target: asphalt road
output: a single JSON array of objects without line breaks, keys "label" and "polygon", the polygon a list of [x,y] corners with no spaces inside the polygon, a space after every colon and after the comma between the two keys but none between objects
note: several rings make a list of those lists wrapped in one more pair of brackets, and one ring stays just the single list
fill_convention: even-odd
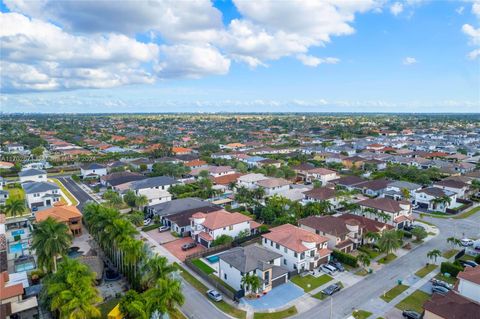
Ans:
[{"label": "asphalt road", "polygon": [[59,177],[58,180],[76,197],[79,202],[78,208],[81,212],[86,202],[93,200],[91,196],[88,194],[81,188],[69,177]]}]

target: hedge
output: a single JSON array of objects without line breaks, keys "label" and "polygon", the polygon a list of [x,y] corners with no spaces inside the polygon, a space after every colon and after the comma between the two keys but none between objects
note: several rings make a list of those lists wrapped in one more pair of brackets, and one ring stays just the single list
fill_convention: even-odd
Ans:
[{"label": "hedge", "polygon": [[158,224],[154,224],[143,227],[141,230],[145,232],[148,231],[158,228],[161,226],[163,226],[163,224],[159,223]]},{"label": "hedge", "polygon": [[335,258],[340,262],[355,268],[358,267],[358,262],[357,258],[351,255],[337,250],[333,250],[332,255]]},{"label": "hedge", "polygon": [[406,238],[412,238],[413,234],[410,232],[402,230],[403,232],[403,237]]},{"label": "hedge", "polygon": [[442,262],[441,265],[441,273],[449,273],[452,277],[456,277],[460,271],[463,271],[463,267],[460,265],[448,262]]}]

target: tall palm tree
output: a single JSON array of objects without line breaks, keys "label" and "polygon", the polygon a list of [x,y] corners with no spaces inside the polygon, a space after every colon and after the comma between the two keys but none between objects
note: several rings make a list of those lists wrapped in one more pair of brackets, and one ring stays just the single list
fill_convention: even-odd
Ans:
[{"label": "tall palm tree", "polygon": [[147,260],[143,267],[142,285],[144,289],[152,288],[154,286],[158,279],[165,278],[169,276],[179,268],[173,264],[169,264],[167,258],[163,257],[157,254]]},{"label": "tall palm tree", "polygon": [[368,267],[369,266],[371,262],[371,258],[368,254],[361,252],[357,257],[358,262],[364,267]]},{"label": "tall palm tree", "polygon": [[134,290],[128,290],[124,296],[123,295],[119,304],[120,311],[124,317],[124,318],[129,319],[149,319],[150,317],[148,314],[145,303],[145,298],[136,291]]},{"label": "tall palm tree", "polygon": [[381,251],[385,252],[387,254],[393,252],[401,246],[398,236],[395,230],[390,230],[388,231],[384,231],[381,236],[377,243]]},{"label": "tall palm tree", "polygon": [[452,237],[447,238],[447,243],[453,246],[452,247],[452,248],[456,246],[460,246],[461,244],[461,240],[456,238],[452,236]]},{"label": "tall palm tree", "polygon": [[391,220],[392,216],[390,214],[383,212],[378,212],[377,215],[384,223],[389,222],[387,221]]},{"label": "tall palm tree", "polygon": [[138,195],[135,200],[135,204],[140,211],[141,206],[142,207],[148,205],[148,199],[146,195]]},{"label": "tall palm tree", "polygon": [[125,271],[127,277],[134,288],[138,288],[139,284],[137,273],[137,265],[142,258],[145,257],[144,250],[144,244],[142,241],[135,239],[131,237],[128,237],[120,243],[120,248],[122,252],[123,257],[122,262],[122,267]]},{"label": "tall palm tree", "polygon": [[40,268],[45,269],[49,272],[56,272],[57,268],[57,258],[60,256],[65,256],[72,242],[72,236],[67,225],[58,222],[49,216],[46,220],[42,221],[35,225],[32,234],[32,249],[34,249],[38,259],[38,264]]},{"label": "tall palm tree", "polygon": [[380,233],[376,232],[367,232],[364,237],[371,243],[378,241],[378,240],[381,236]]},{"label": "tall palm tree", "polygon": [[5,205],[3,210],[8,214],[13,217],[17,216],[17,214],[22,214],[25,210],[25,205],[23,200],[19,199],[9,199]]},{"label": "tall palm tree", "polygon": [[149,314],[153,314],[155,312],[159,312],[163,314],[168,312],[169,313],[173,312],[180,306],[185,302],[185,298],[182,293],[181,285],[180,281],[167,277],[168,278],[159,279],[154,287],[145,292],[144,294],[146,302],[146,308]]},{"label": "tall palm tree", "polygon": [[430,259],[434,259],[435,264],[436,263],[438,256],[439,258],[442,254],[440,250],[436,249],[433,249],[435,250],[432,250],[427,253],[427,257]]}]

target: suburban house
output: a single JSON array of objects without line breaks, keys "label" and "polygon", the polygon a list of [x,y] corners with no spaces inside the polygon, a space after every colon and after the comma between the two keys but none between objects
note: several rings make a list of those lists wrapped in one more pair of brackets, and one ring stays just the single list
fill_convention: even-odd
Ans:
[{"label": "suburban house", "polygon": [[363,237],[362,229],[359,222],[355,220],[344,220],[338,217],[332,216],[309,216],[309,217],[298,220],[299,227],[308,231],[328,238],[328,248],[342,251],[348,253],[355,249],[361,243],[362,235]]},{"label": "suburban house", "polygon": [[47,173],[45,170],[33,169],[26,169],[28,170],[23,170],[18,173],[19,177],[20,183],[31,182],[47,182]]},{"label": "suburban house", "polygon": [[366,181],[366,180],[360,177],[353,175],[349,175],[351,176],[347,176],[343,177],[330,181],[330,183],[341,188],[343,188],[349,191],[351,191],[355,189],[355,185],[359,184]]},{"label": "suburban house", "polygon": [[[386,191],[383,194],[384,197],[391,198],[397,200],[403,199],[408,201],[412,201],[415,197],[416,192],[420,190],[422,187],[421,185],[414,183],[402,181],[395,181],[387,185]],[[404,198],[404,193],[408,193],[410,195],[408,198]]]},{"label": "suburban house", "polygon": [[22,184],[22,188],[23,188],[26,194],[27,205],[31,209],[37,208],[48,207],[53,206],[53,204],[59,201],[61,197],[61,190],[56,184],[48,182],[27,182]]},{"label": "suburban house", "polygon": [[153,205],[171,200],[171,194],[167,191],[171,186],[178,183],[175,179],[165,176],[158,176],[130,182],[128,189],[133,190],[137,196],[141,195],[145,195],[148,200],[148,205]]},{"label": "suburban house", "polygon": [[148,206],[147,209],[148,214],[160,216],[162,224],[171,228],[171,230],[182,236],[190,236],[191,224],[190,219],[192,215],[199,212],[208,214],[214,211],[222,210],[222,207],[212,204],[212,203],[195,198],[183,198]]},{"label": "suburban house", "polygon": [[257,186],[263,188],[265,191],[265,195],[268,197],[280,193],[289,189],[290,187],[290,182],[282,178],[268,178],[266,179],[260,180],[256,182]]},{"label": "suburban house", "polygon": [[219,277],[231,287],[237,291],[245,288],[242,285],[242,278],[247,274],[259,276],[261,284],[260,292],[264,293],[288,281],[288,270],[281,266],[282,255],[256,244],[243,247],[235,247],[219,255]]},{"label": "suburban house", "polygon": [[25,151],[25,147],[23,145],[14,143],[11,143],[6,145],[6,151],[9,153],[23,153]]},{"label": "suburban house", "polygon": [[321,187],[319,188],[314,188],[311,190],[304,192],[304,197],[303,202],[306,203],[311,202],[315,202],[328,201],[334,208],[338,207],[339,203],[339,202],[336,197],[336,193],[334,189],[329,188],[325,187]]},{"label": "suburban house", "polygon": [[212,245],[213,241],[222,235],[226,235],[235,238],[240,235],[249,236],[260,224],[256,223],[249,217],[240,213],[231,213],[224,210],[218,210],[207,214],[202,212],[194,213],[190,219],[191,223],[190,225],[192,238],[197,242],[208,248]]},{"label": "suburban house", "polygon": [[248,189],[253,189],[258,187],[257,182],[267,179],[269,178],[262,174],[252,173],[251,174],[247,174],[239,177],[237,180],[237,187],[245,187]]},{"label": "suburban house", "polygon": [[[415,200],[414,204],[418,205],[421,208],[426,209],[430,211],[435,211],[446,212],[446,209],[456,202],[457,194],[454,192],[436,187],[428,187],[416,192],[415,196]],[[447,197],[450,201],[450,204],[447,199]]]},{"label": "suburban house", "polygon": [[433,294],[430,300],[426,301],[423,306],[425,319],[453,319],[457,318],[468,319],[476,319],[480,313],[480,266],[475,267],[467,267],[457,275],[458,281],[453,290],[449,291],[446,295],[437,294]]},{"label": "suburban house", "polygon": [[194,169],[189,173],[194,176],[198,176],[202,171],[207,171],[209,176],[216,178],[217,177],[234,174],[236,173],[234,169],[230,166],[209,166],[211,165],[200,168]]},{"label": "suburban house", "polygon": [[381,179],[377,179],[379,180],[371,180],[359,183],[354,186],[354,188],[360,191],[364,194],[368,196],[375,197],[382,195],[386,190],[388,186],[391,182],[387,180]]},{"label": "suburban house", "polygon": [[85,179],[86,178],[98,178],[107,175],[107,167],[104,165],[99,164],[95,163],[91,163],[81,167],[81,177]]},{"label": "suburban house", "polygon": [[3,271],[0,275],[0,318],[33,318],[38,316],[38,302],[35,296],[24,299],[25,289],[29,287],[28,279],[26,272],[23,272],[10,274],[6,271]]},{"label": "suburban house", "polygon": [[286,224],[269,229],[270,232],[262,235],[262,245],[266,248],[282,255],[282,266],[286,268],[290,271],[302,272],[308,270],[313,270],[319,267],[319,265],[328,262],[331,252],[328,248],[328,238],[315,234],[290,224]]},{"label": "suburban house", "polygon": [[73,235],[81,235],[82,231],[82,214],[75,206],[57,205],[50,208],[45,209],[36,213],[35,218],[38,223],[50,217],[61,223],[63,223],[67,225]]},{"label": "suburban house", "polygon": [[358,156],[349,156],[351,157],[347,157],[342,160],[342,164],[347,168],[349,169],[354,168],[359,169],[363,167],[365,160],[365,158]]},{"label": "suburban house", "polygon": [[375,198],[373,199],[368,199],[358,202],[361,209],[361,214],[365,217],[375,220],[379,220],[393,226],[398,229],[400,229],[412,223],[414,219],[411,203],[403,200],[398,201],[388,198]]},{"label": "suburban house", "polygon": [[326,185],[329,181],[334,180],[340,178],[336,171],[331,170],[324,168],[316,168],[313,164],[307,163],[303,163],[292,168],[297,173],[297,177],[301,180],[307,182],[312,182],[315,180],[321,181],[322,185]]},{"label": "suburban house", "polygon": [[105,175],[100,178],[100,182],[103,186],[115,188],[116,186],[124,184],[129,182],[136,181],[148,178],[142,174],[126,171],[122,172],[116,172]]},{"label": "suburban house", "polygon": [[467,193],[469,186],[469,185],[463,182],[457,180],[447,179],[445,180],[440,181],[433,183],[433,187],[441,188],[441,189],[456,193],[457,194],[457,198],[464,198],[466,193]]}]

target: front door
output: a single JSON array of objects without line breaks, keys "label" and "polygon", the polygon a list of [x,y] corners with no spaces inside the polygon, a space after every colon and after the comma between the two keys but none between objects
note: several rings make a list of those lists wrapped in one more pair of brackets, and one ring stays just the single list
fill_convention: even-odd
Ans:
[{"label": "front door", "polygon": [[51,206],[51,201],[52,200],[48,199],[46,201],[46,206]]}]

